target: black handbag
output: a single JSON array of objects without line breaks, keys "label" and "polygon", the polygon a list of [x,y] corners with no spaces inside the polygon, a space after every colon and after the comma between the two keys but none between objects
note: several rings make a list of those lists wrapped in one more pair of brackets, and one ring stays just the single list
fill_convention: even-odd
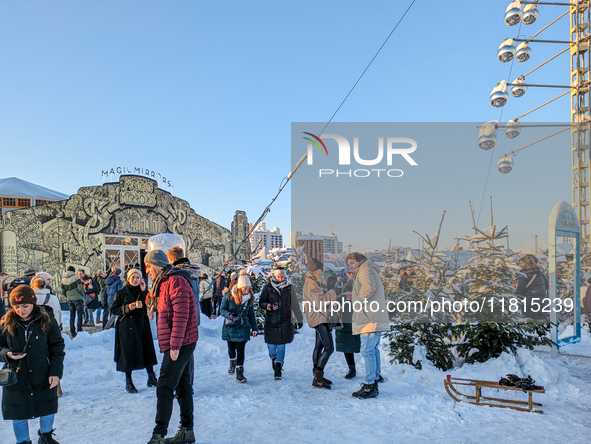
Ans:
[{"label": "black handbag", "polygon": [[0,370],[0,386],[3,386],[2,387],[15,385],[18,381],[18,366],[16,370],[9,368],[7,368]]},{"label": "black handbag", "polygon": [[232,320],[226,318],[225,321],[225,325],[229,327],[239,326],[244,324],[244,322],[243,315],[245,310],[243,309],[245,308],[247,304],[245,303],[241,310],[240,314],[233,316],[237,316],[237,317],[234,321],[230,321]]},{"label": "black handbag", "polygon": [[[17,384],[18,380],[18,375],[20,368],[20,362],[16,369],[9,368],[5,368],[0,371],[0,386],[4,387],[13,385]],[[31,336],[29,332],[25,345],[23,353],[25,353]],[[18,361],[23,361],[21,360],[26,358],[24,358]]]}]

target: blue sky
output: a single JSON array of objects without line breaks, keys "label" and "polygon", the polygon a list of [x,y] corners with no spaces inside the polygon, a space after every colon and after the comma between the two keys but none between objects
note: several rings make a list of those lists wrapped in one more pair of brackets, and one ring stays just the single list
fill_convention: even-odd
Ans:
[{"label": "blue sky", "polygon": [[[196,212],[229,228],[235,209],[245,210],[252,222],[257,219],[291,169],[291,122],[327,122],[411,1],[272,2],[134,1],[3,2],[0,8],[0,128],[1,177],[15,176],[66,193],[75,193],[79,187],[102,184],[101,170],[118,166],[140,166],[158,171],[172,180],[175,195],[189,201]],[[499,111],[488,104],[489,93],[499,80],[507,80],[511,66],[497,61],[495,52],[505,37],[515,37],[520,30],[504,25],[503,17],[508,1],[463,1],[441,2],[418,0],[337,115],[334,122],[483,122],[501,117]],[[546,238],[548,213],[558,200],[570,200],[570,146],[549,143],[526,150],[515,159],[515,170],[507,177],[496,172],[497,157],[514,147],[500,134],[486,191],[499,203],[497,223],[514,230],[516,245],[528,243],[536,232]],[[491,154],[477,149],[477,129],[469,157],[452,152],[436,160],[445,174],[466,178],[467,193],[460,204],[467,208],[466,196],[479,208]],[[439,203],[423,199],[430,189],[419,180],[406,184],[411,210],[400,229],[402,244],[417,245],[413,230],[422,231],[438,223],[442,210]],[[559,94],[563,90],[530,88],[522,99],[510,99],[503,112],[503,121],[521,114]],[[569,55],[563,55],[528,78],[531,83],[566,84],[569,80]],[[289,186],[272,208],[266,226],[279,226],[288,238],[290,223]],[[563,45],[533,44],[531,61],[513,65],[511,80],[562,49]],[[565,97],[521,122],[569,120],[569,98]],[[520,28],[522,36],[530,36],[565,10],[559,7],[543,6],[537,23]],[[564,18],[539,38],[568,40],[568,18]],[[468,233],[463,227],[450,227],[450,238]],[[534,140],[524,132],[515,143],[524,145]],[[471,221],[469,211],[460,216]]]}]

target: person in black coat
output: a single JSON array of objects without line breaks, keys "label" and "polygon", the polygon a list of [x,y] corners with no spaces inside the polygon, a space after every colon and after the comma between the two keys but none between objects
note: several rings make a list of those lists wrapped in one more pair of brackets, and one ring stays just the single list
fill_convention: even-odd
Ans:
[{"label": "person in black coat", "polygon": [[57,386],[63,374],[64,342],[55,319],[51,318],[43,308],[37,306],[37,298],[34,291],[28,285],[20,285],[11,292],[10,301],[13,309],[3,317],[0,323],[0,361],[5,362],[4,368],[18,369],[18,379],[17,384],[3,387],[2,412],[5,420],[12,420],[15,436],[19,444],[30,444],[28,420],[39,417],[40,423],[40,444],[60,444],[52,438],[54,417],[58,409]]},{"label": "person in black coat", "polygon": [[148,374],[148,387],[156,387],[158,382],[153,367],[157,362],[146,306],[144,302],[147,294],[146,286],[140,270],[133,268],[127,272],[127,284],[116,293],[111,309],[111,314],[119,316],[115,326],[116,331],[115,338],[115,352],[114,359],[117,363],[117,371],[126,372],[126,390],[130,393],[138,393],[132,381],[132,370],[146,369]]},{"label": "person in black coat", "polygon": [[541,311],[545,304],[543,300],[548,297],[548,278],[541,270],[538,265],[538,260],[533,254],[527,254],[520,259],[519,263],[522,272],[526,275],[519,277],[515,294],[526,297],[524,316],[534,319],[543,319],[545,314]]},{"label": "person in black coat", "polygon": [[[342,291],[340,301],[343,307],[341,314],[342,328],[336,329],[335,333],[336,345],[336,350],[343,353],[348,366],[349,371],[345,376],[346,380],[356,377],[355,359],[354,354],[361,352],[361,335],[352,335],[352,308],[346,294],[352,292],[353,284],[354,283],[353,274],[349,269],[347,264],[345,268],[338,277],[337,285],[341,285]],[[348,299],[349,303],[345,303]]]},{"label": "person in black coat", "polygon": [[291,343],[294,337],[294,328],[292,320],[292,311],[295,316],[298,323],[298,328],[303,327],[303,318],[294,289],[288,277],[283,269],[275,269],[271,280],[264,286],[259,299],[259,305],[266,313],[264,328],[265,343],[266,342],[274,371],[274,379],[281,379],[282,375],[282,367],[284,363],[286,344]]}]

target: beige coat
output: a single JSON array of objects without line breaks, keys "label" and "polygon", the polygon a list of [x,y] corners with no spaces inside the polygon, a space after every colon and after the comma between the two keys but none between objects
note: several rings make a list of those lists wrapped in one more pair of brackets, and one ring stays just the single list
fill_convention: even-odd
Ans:
[{"label": "beige coat", "polygon": [[[323,323],[333,322],[335,321],[330,320],[331,308],[330,302],[338,299],[339,298],[334,290],[330,290],[326,293],[323,286],[312,273],[307,273],[305,279],[303,290],[303,297],[304,301],[303,306],[306,317],[309,327],[312,328]],[[325,303],[327,304],[325,310]]]},{"label": "beige coat", "polygon": [[212,288],[214,287],[210,287],[208,291],[207,289],[211,283],[208,279],[203,279],[200,283],[199,285],[200,289],[200,293],[203,295],[201,299],[211,299],[212,297]]},{"label": "beige coat", "polygon": [[353,310],[352,323],[353,334],[356,335],[381,331],[390,331],[384,288],[379,273],[379,267],[370,260],[366,260],[359,266],[354,280],[352,294],[352,306]]}]

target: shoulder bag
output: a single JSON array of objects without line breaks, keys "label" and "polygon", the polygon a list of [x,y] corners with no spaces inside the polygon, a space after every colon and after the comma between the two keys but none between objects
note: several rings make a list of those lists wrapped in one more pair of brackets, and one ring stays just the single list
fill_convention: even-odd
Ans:
[{"label": "shoulder bag", "polygon": [[[0,371],[0,386],[6,387],[7,386],[11,386],[17,384],[18,380],[18,375],[20,368],[20,362],[16,369],[9,368],[5,368]],[[29,333],[25,344],[24,351],[21,353],[26,353],[27,346],[32,335]],[[20,361],[25,358],[23,357]]]}]

